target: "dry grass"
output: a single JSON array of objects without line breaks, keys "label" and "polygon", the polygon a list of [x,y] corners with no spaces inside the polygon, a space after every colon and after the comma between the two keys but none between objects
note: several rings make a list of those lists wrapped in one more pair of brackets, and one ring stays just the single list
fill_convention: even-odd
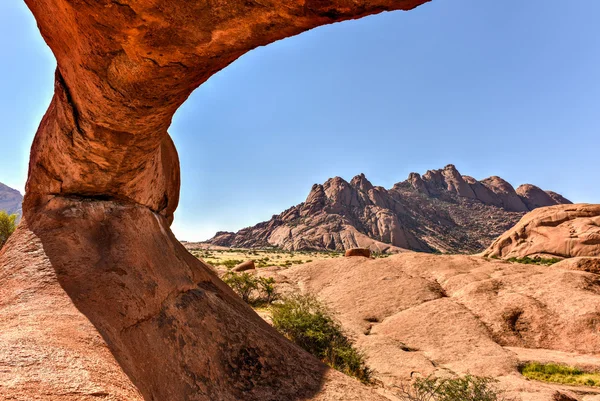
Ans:
[{"label": "dry grass", "polygon": [[600,387],[600,372],[586,372],[577,368],[568,366],[549,363],[550,364],[543,364],[535,362],[531,362],[521,367],[521,373],[527,378],[540,381],[564,384]]},{"label": "dry grass", "polygon": [[244,261],[249,260],[253,260],[258,268],[273,266],[277,266],[288,267],[297,264],[309,263],[318,260],[324,260],[343,256],[343,253],[338,252],[298,251],[294,252],[272,249],[205,249],[191,249],[190,252],[207,263],[214,266],[224,266],[231,268]]}]

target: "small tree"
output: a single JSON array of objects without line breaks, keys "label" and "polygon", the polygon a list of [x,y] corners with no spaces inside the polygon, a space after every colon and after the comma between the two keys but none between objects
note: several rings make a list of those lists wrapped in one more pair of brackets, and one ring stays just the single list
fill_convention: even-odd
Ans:
[{"label": "small tree", "polygon": [[495,388],[496,380],[492,378],[467,375],[460,378],[446,379],[430,376],[426,378],[417,379],[411,387],[403,387],[398,395],[402,401],[511,401],[503,396],[502,392]]},{"label": "small tree", "polygon": [[246,303],[250,303],[250,297],[253,291],[255,291],[258,287],[258,283],[255,277],[248,273],[243,273],[239,274],[230,271],[223,277],[223,281],[233,289]]},{"label": "small tree", "polygon": [[17,215],[15,214],[9,215],[4,211],[0,211],[0,249],[2,249],[4,245],[10,236],[14,231],[16,227],[16,223]]},{"label": "small tree", "polygon": [[277,295],[275,287],[275,282],[274,278],[270,277],[261,277],[258,281],[258,286],[265,303],[270,304],[276,299]]},{"label": "small tree", "polygon": [[245,272],[238,273],[229,270],[223,277],[223,281],[228,285],[247,303],[254,306],[258,306],[271,303],[275,300],[277,296],[275,284],[275,280],[270,277],[259,277],[253,274]]}]

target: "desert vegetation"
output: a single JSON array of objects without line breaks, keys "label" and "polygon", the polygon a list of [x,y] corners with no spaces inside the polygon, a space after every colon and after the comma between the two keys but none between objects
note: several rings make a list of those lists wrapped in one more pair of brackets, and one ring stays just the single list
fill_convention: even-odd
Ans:
[{"label": "desert vegetation", "polygon": [[420,378],[413,382],[411,386],[407,386],[401,389],[398,395],[401,401],[508,401],[501,391],[495,387],[496,380],[492,378],[467,375],[463,377],[450,379],[434,377]]},{"label": "desert vegetation", "polygon": [[230,269],[246,260],[253,260],[257,268],[261,268],[274,266],[289,267],[299,264],[309,263],[316,260],[321,260],[335,258],[343,256],[343,253],[339,252],[311,251],[287,251],[273,248],[271,249],[191,249],[190,252],[207,263],[213,266],[224,266]]},{"label": "desert vegetation", "polygon": [[227,284],[246,302],[256,308],[269,307],[270,320],[275,328],[287,338],[328,365],[337,370],[368,384],[372,382],[372,370],[367,367],[363,354],[355,349],[352,342],[344,332],[340,323],[333,317],[333,313],[315,297],[310,295],[291,295],[279,300],[274,278],[261,277],[247,272],[238,273],[230,271],[223,276],[223,281]]},{"label": "desert vegetation", "polygon": [[261,277],[246,272],[238,273],[230,271],[223,276],[223,281],[233,289],[243,300],[251,305],[256,306],[267,305],[272,303],[276,299],[277,295],[275,287],[275,281],[273,278]]},{"label": "desert vegetation", "polygon": [[334,317],[330,310],[313,296],[309,295],[293,295],[286,298],[280,303],[271,306],[273,326],[286,337],[328,365],[367,384],[371,383],[373,372],[366,364],[364,355],[355,348],[352,342],[343,330],[341,325]]},{"label": "desert vegetation", "polygon": [[530,257],[526,256],[521,258],[513,257],[507,259],[508,262],[526,264],[530,264],[548,266],[559,262],[563,259],[557,258],[543,258],[539,256]]},{"label": "desert vegetation", "polygon": [[16,223],[17,215],[15,214],[10,215],[4,211],[0,211],[0,250],[2,248],[10,236],[14,231],[16,227]]},{"label": "desert vegetation", "polygon": [[530,379],[548,382],[573,385],[579,385],[600,387],[600,372],[586,372],[579,368],[551,363],[544,364],[536,362],[531,362],[524,365],[520,368],[521,373],[526,377]]}]

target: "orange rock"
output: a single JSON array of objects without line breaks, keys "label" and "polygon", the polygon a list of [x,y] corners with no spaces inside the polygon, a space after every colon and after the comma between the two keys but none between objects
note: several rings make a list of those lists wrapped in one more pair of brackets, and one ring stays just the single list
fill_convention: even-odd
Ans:
[{"label": "orange rock", "polygon": [[600,370],[600,347],[599,324],[600,282],[596,274],[562,268],[559,263],[551,267],[521,264],[464,255],[436,255],[414,252],[407,252],[385,258],[339,258],[317,261],[284,269],[260,270],[259,274],[272,277],[279,283],[286,283],[288,287],[280,287],[283,294],[303,292],[315,295],[331,309],[346,331],[356,342],[357,348],[364,353],[370,367],[377,371],[376,376],[388,389],[405,384],[410,378],[449,374],[491,376],[499,380],[499,386],[507,391],[507,398],[523,401],[551,401],[553,393],[558,390],[566,394],[576,390],[571,386],[531,381],[524,378],[517,369],[525,362],[558,363],[593,371]]},{"label": "orange rock", "polygon": [[232,269],[232,271],[237,272],[241,272],[249,270],[253,270],[255,269],[255,265],[254,261],[250,260],[241,263],[236,266]]},{"label": "orange rock", "polygon": [[546,257],[554,257],[569,258],[573,257],[600,256],[600,205],[594,204],[575,204],[571,205],[559,205],[541,208],[535,210],[525,215],[516,226],[498,238],[483,254],[484,256],[506,258],[539,255]]},{"label": "orange rock", "polygon": [[112,1],[25,0],[57,61],[54,96],[34,139],[23,211],[26,222],[0,254],[0,361],[0,386],[3,398],[35,400],[95,400],[101,397],[113,400],[381,400],[377,393],[330,369],[276,333],[215,276],[211,269],[187,252],[168,229],[179,198],[179,165],[176,150],[167,132],[174,112],[201,83],[248,51],[318,26],[389,10],[414,8],[427,0],[314,1],[288,2],[266,0],[259,3],[239,0],[213,3],[178,0],[136,0]]}]

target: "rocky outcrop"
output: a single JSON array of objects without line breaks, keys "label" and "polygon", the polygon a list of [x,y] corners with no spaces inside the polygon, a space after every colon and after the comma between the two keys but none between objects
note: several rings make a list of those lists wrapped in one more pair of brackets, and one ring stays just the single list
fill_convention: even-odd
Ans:
[{"label": "rocky outcrop", "polygon": [[35,400],[140,400],[377,400],[381,398],[353,380],[331,370],[280,336],[235,296],[205,265],[193,257],[176,241],[169,228],[179,198],[179,164],[176,151],[167,131],[176,110],[199,85],[249,50],[327,24],[396,9],[412,9],[427,0],[312,1],[298,2],[261,1],[193,2],[182,0],[140,0],[108,1],[26,0],[46,43],[56,57],[55,94],[34,138],[23,210],[25,222],[0,254],[0,387],[3,398]]},{"label": "rocky outcrop", "polygon": [[0,211],[4,211],[10,214],[16,214],[20,216],[22,213],[22,204],[23,198],[20,192],[5,185],[0,182]]},{"label": "rocky outcrop", "polygon": [[519,401],[551,401],[556,390],[580,400],[594,400],[600,393],[597,388],[551,384],[527,380],[519,373],[518,367],[525,362],[559,363],[591,370],[600,370],[600,347],[599,324],[600,281],[596,274],[562,268],[558,266],[535,266],[461,255],[429,255],[412,251],[384,258],[337,258],[284,268],[264,268],[258,274],[274,277],[282,293],[313,293],[331,308],[347,332],[354,338],[359,349],[365,353],[368,365],[375,370],[376,378],[390,391],[413,377],[423,377],[433,374],[444,376],[469,374],[495,377],[507,392],[507,398]]},{"label": "rocky outcrop", "polygon": [[330,371],[318,361],[279,335],[218,279],[211,269],[186,251],[169,230],[167,219],[141,205],[121,204],[112,201],[82,200],[53,197],[37,212],[38,220],[21,225],[0,257],[1,286],[0,291],[0,388],[7,399],[92,400],[101,397],[119,400],[297,400],[378,399],[376,395],[340,373]]},{"label": "rocky outcrop", "polygon": [[291,250],[342,250],[358,247],[367,247],[376,252],[397,252],[407,249],[428,252],[478,252],[484,249],[498,236],[514,225],[529,209],[524,199],[533,207],[553,205],[559,202],[571,203],[564,198],[547,196],[545,203],[541,199],[530,197],[521,198],[510,184],[498,177],[492,177],[480,182],[471,177],[461,175],[453,164],[442,169],[429,171],[422,176],[412,172],[407,180],[399,183],[389,190],[372,184],[362,173],[348,182],[338,176],[313,186],[305,202],[289,209],[267,221],[234,233],[218,233],[209,242],[214,245],[230,247],[249,248],[275,247]]},{"label": "rocky outcrop", "polygon": [[482,181],[481,183],[494,194],[493,197],[500,206],[506,210],[518,212],[526,212],[530,210],[510,184],[501,178],[496,176],[493,176]]},{"label": "rocky outcrop", "polygon": [[600,256],[600,205],[588,204],[576,204],[572,205],[561,205],[537,209],[523,217],[516,226],[495,240],[483,254],[484,256],[504,258],[532,256],[537,255],[549,257],[569,258],[574,257],[595,257]]}]

